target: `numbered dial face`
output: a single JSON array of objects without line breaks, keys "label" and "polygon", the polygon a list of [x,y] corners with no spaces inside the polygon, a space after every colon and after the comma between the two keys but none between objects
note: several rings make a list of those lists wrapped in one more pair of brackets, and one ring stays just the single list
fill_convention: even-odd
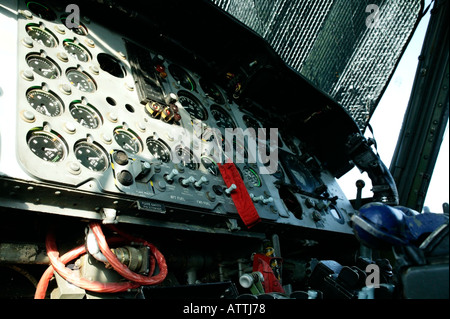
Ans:
[{"label": "numbered dial face", "polygon": [[212,105],[211,108],[211,112],[218,126],[225,129],[228,128],[235,129],[236,125],[234,121],[228,113],[222,108],[216,105]]},{"label": "numbered dial face", "polygon": [[48,58],[41,56],[37,54],[32,54],[27,57],[27,63],[30,68],[36,73],[48,79],[55,79],[60,77],[61,73],[60,69],[56,63],[52,60]]},{"label": "numbered dial face", "polygon": [[81,141],[76,143],[74,147],[74,153],[77,159],[82,165],[91,170],[97,172],[102,172],[106,170],[109,166],[108,156],[102,148],[94,143],[90,143],[86,141]]},{"label": "numbered dial face", "polygon": [[261,180],[259,176],[254,169],[250,168],[249,166],[245,166],[243,169],[243,174],[244,178],[248,184],[254,187],[260,187],[261,185]]},{"label": "numbered dial face", "polygon": [[58,162],[63,161],[67,154],[67,149],[65,144],[60,135],[40,130],[35,131],[30,131],[27,136],[27,143],[31,151],[37,156],[43,160],[50,162]]},{"label": "numbered dial face", "polygon": [[56,94],[40,89],[32,89],[27,92],[26,97],[29,104],[38,112],[44,115],[52,117],[59,116],[63,111],[63,103]]},{"label": "numbered dial face", "polygon": [[196,170],[199,168],[199,164],[197,160],[195,158],[193,154],[190,150],[183,148],[178,148],[177,152],[176,150],[176,155],[181,164],[186,167],[192,170]]},{"label": "numbered dial face", "polygon": [[100,114],[92,105],[88,104],[85,105],[80,102],[82,101],[78,101],[73,103],[69,106],[70,113],[75,120],[80,124],[85,127],[91,129],[95,129],[99,127],[102,123],[102,118]]},{"label": "numbered dial face", "polygon": [[216,103],[221,105],[225,103],[225,99],[220,91],[214,84],[210,83],[204,79],[200,79],[199,83],[201,87],[207,96],[209,98],[212,100]]},{"label": "numbered dial face", "polygon": [[195,82],[194,80],[185,70],[180,67],[176,65],[173,64],[168,67],[170,73],[177,83],[183,87],[184,88],[190,91],[194,91],[196,88]]},{"label": "numbered dial face", "polygon": [[55,48],[58,44],[58,42],[56,38],[48,29],[44,29],[40,27],[37,25],[27,25],[26,27],[26,31],[29,36],[35,41],[46,47],[51,48]]},{"label": "numbered dial face", "polygon": [[95,82],[92,78],[91,76],[84,72],[82,72],[76,69],[70,69],[66,71],[66,76],[72,85],[81,91],[84,92],[88,93],[92,93],[96,91],[97,87]]},{"label": "numbered dial face", "polygon": [[81,45],[76,43],[71,40],[64,40],[63,43],[64,48],[68,54],[74,57],[79,61],[82,62],[86,62],[90,61],[91,57],[91,56],[88,50]]},{"label": "numbered dial face", "polygon": [[178,93],[179,101],[183,106],[186,111],[191,115],[191,117],[202,121],[207,119],[207,113],[205,109],[197,99],[192,95],[186,92],[182,91],[181,91],[179,92]]},{"label": "numbered dial face", "polygon": [[142,150],[142,144],[139,138],[135,133],[130,130],[125,130],[125,129],[121,127],[114,129],[114,138],[118,144],[120,146],[126,151],[131,153],[136,154],[140,153]]},{"label": "numbered dial face", "polygon": [[160,140],[156,140],[150,137],[147,141],[147,146],[151,154],[157,159],[162,161],[163,162],[167,163],[171,161],[171,153],[170,149],[164,142]]}]

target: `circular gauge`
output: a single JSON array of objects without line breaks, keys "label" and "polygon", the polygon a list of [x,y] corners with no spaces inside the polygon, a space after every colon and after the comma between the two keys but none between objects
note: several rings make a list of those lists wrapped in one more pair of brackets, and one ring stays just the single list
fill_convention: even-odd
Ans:
[{"label": "circular gauge", "polygon": [[120,78],[124,78],[126,74],[126,73],[125,69],[123,65],[119,60],[112,56],[108,54],[104,53],[100,53],[97,55],[97,59],[101,69],[106,72],[116,77]]},{"label": "circular gauge", "polygon": [[182,68],[176,65],[172,64],[168,67],[170,73],[175,80],[180,85],[184,88],[188,90],[193,91],[196,89],[196,85],[194,79],[189,75],[187,71],[186,71]]},{"label": "circular gauge", "polygon": [[67,20],[68,15],[63,15],[65,16],[61,17],[61,21],[67,28],[71,30],[78,35],[85,36],[88,34],[88,30],[86,26],[82,23],[79,20],[79,24],[74,27],[69,27],[66,22]]},{"label": "circular gauge", "polygon": [[50,21],[54,21],[57,17],[56,13],[51,9],[37,2],[33,1],[28,1],[26,5],[27,5],[27,7],[32,13],[40,18]]},{"label": "circular gauge", "polygon": [[150,152],[156,159],[161,160],[161,161],[166,163],[171,161],[171,152],[169,147],[161,140],[156,140],[151,137],[149,137],[146,143],[148,148]]},{"label": "circular gauge", "polygon": [[102,172],[106,170],[109,166],[109,162],[108,157],[106,153],[100,146],[95,143],[90,143],[87,141],[80,141],[75,144],[74,148],[74,152],[75,156],[80,163],[87,168],[93,171],[98,172]]},{"label": "circular gauge", "polygon": [[60,77],[61,73],[60,69],[54,61],[49,58],[40,56],[39,54],[29,54],[26,59],[28,66],[36,73],[48,79],[55,79]]},{"label": "circular gauge", "polygon": [[188,92],[181,91],[179,92],[178,93],[179,101],[187,112],[191,115],[191,117],[195,118],[202,121],[207,119],[207,113],[205,109],[198,100],[193,95],[188,93]]},{"label": "circular gauge", "polygon": [[230,128],[234,129],[237,127],[234,121],[228,113],[222,108],[216,105],[212,105],[210,110],[215,120],[217,125],[222,128]]},{"label": "circular gauge", "polygon": [[205,93],[207,97],[214,101],[215,103],[220,104],[224,104],[225,100],[221,92],[220,91],[214,84],[210,83],[204,79],[200,79],[199,82],[201,87]]},{"label": "circular gauge", "polygon": [[192,170],[196,170],[199,168],[199,164],[193,154],[189,149],[180,147],[176,151],[176,155],[181,164],[186,167]]},{"label": "circular gauge", "polygon": [[250,185],[254,187],[261,187],[261,180],[258,174],[256,171],[248,166],[245,166],[243,169],[243,174],[244,178],[248,183]]},{"label": "circular gauge", "polygon": [[61,136],[58,134],[41,130],[42,129],[31,130],[27,135],[27,142],[28,146],[33,153],[40,158],[46,161],[51,162],[60,162],[65,158],[67,154],[67,150],[66,145]]},{"label": "circular gauge", "polygon": [[70,104],[69,109],[72,116],[78,123],[87,128],[91,129],[95,129],[99,127],[102,123],[102,116],[96,108],[89,104],[84,104],[80,101],[75,101]]},{"label": "circular gauge", "polygon": [[26,31],[29,36],[35,41],[49,48],[53,48],[57,46],[58,45],[58,41],[56,37],[47,29],[46,28],[42,28],[38,25],[34,24],[30,24],[26,26]]},{"label": "circular gauge", "polygon": [[305,166],[300,162],[297,159],[294,155],[289,155],[291,156],[287,156],[287,161],[285,166],[286,172],[294,183],[301,189],[308,192],[313,192],[320,184],[319,182]]},{"label": "circular gauge", "polygon": [[68,69],[66,73],[66,76],[72,85],[78,89],[83,92],[90,93],[92,93],[96,91],[97,87],[95,82],[90,75],[85,72],[80,71],[76,69]]},{"label": "circular gauge", "polygon": [[118,145],[124,149],[124,150],[134,154],[139,154],[142,150],[142,143],[140,139],[133,131],[124,129],[123,127],[119,127],[115,129],[113,134],[116,141]]},{"label": "circular gauge", "polygon": [[77,44],[72,40],[67,39],[63,41],[63,46],[67,53],[72,56],[76,58],[78,61],[82,62],[86,62],[90,61],[91,57],[91,55],[87,49],[83,46],[81,44]]},{"label": "circular gauge", "polygon": [[63,112],[64,108],[63,103],[57,95],[49,91],[46,91],[38,88],[34,88],[27,91],[26,98],[29,104],[38,112],[44,115],[52,117],[59,116]]},{"label": "circular gauge", "polygon": [[220,173],[219,168],[217,164],[211,157],[207,156],[202,156],[201,158],[201,162],[204,168],[211,174],[215,176],[218,176]]}]

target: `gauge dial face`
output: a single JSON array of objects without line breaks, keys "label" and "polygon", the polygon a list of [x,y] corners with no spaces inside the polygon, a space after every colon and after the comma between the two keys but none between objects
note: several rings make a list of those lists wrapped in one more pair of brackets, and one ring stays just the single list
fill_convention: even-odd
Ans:
[{"label": "gauge dial face", "polygon": [[215,176],[218,176],[220,173],[219,168],[217,164],[211,157],[207,156],[202,156],[201,158],[201,162],[204,168],[211,174]]},{"label": "gauge dial face", "polygon": [[121,127],[119,127],[115,129],[113,134],[116,141],[119,146],[126,151],[131,153],[136,154],[140,153],[142,150],[142,144],[139,137],[133,132],[130,130],[126,130]]},{"label": "gauge dial face", "polygon": [[26,92],[26,98],[29,104],[38,112],[44,115],[52,117],[58,116],[62,113],[64,108],[63,103],[56,94],[40,89],[32,89]]},{"label": "gauge dial face", "polygon": [[39,54],[32,54],[27,57],[27,63],[30,68],[36,73],[48,79],[55,79],[60,77],[61,73],[60,69],[56,63],[52,60],[48,58],[40,56]]},{"label": "gauge dial face", "polygon": [[34,131],[30,131],[27,136],[27,143],[30,149],[35,155],[44,160],[48,162],[58,162],[63,161],[67,154],[67,149],[65,144],[61,137],[57,134],[52,133],[41,130],[36,130]]},{"label": "gauge dial face", "polygon": [[248,166],[245,166],[243,169],[243,174],[244,178],[251,186],[256,187],[260,187],[261,185],[261,180],[258,174],[256,171]]},{"label": "gauge dial face", "polygon": [[58,44],[57,38],[47,29],[43,29],[37,25],[27,25],[26,27],[26,31],[29,36],[35,41],[49,48],[53,48],[57,46]]},{"label": "gauge dial face", "polygon": [[216,105],[212,105],[211,108],[211,112],[218,126],[225,129],[228,128],[234,129],[237,127],[234,121],[228,113],[222,108]]},{"label": "gauge dial face", "polygon": [[27,5],[28,9],[35,15],[41,18],[46,20],[51,21],[55,20],[57,17],[56,13],[51,9],[37,2],[33,1],[28,1],[26,5]]},{"label": "gauge dial face", "polygon": [[109,166],[108,156],[105,152],[101,147],[94,143],[90,143],[86,141],[81,141],[76,143],[74,147],[74,153],[77,159],[82,165],[91,170],[97,172],[102,172],[106,170]]},{"label": "gauge dial face", "polygon": [[163,162],[167,163],[171,161],[171,153],[170,149],[164,142],[160,140],[156,140],[150,137],[147,141],[147,146],[149,150],[150,153],[157,159],[162,161]]},{"label": "gauge dial face", "polygon": [[80,44],[76,44],[71,40],[64,40],[63,43],[64,48],[68,54],[76,58],[78,61],[83,62],[88,62],[91,58],[91,56],[88,50],[81,45]]},{"label": "gauge dial face", "polygon": [[177,65],[171,64],[168,68],[170,73],[175,80],[180,85],[184,88],[190,91],[194,91],[196,89],[196,85],[194,80],[189,74],[189,73]]},{"label": "gauge dial face", "polygon": [[192,95],[186,92],[182,91],[178,92],[179,101],[187,112],[191,115],[191,117],[202,121],[207,119],[207,114],[206,110],[196,98]]},{"label": "gauge dial face", "polygon": [[72,85],[81,91],[84,92],[88,93],[92,93],[96,91],[97,87],[95,82],[90,75],[89,76],[86,72],[82,72],[76,69],[70,69],[66,71],[66,76]]},{"label": "gauge dial face", "polygon": [[98,111],[92,105],[88,104],[84,105],[81,101],[74,101],[69,107],[70,113],[75,120],[80,124],[85,127],[91,129],[95,129],[99,127],[102,123],[102,117]]},{"label": "gauge dial face", "polygon": [[181,164],[186,167],[192,170],[196,170],[199,168],[199,164],[197,160],[195,158],[193,154],[189,149],[183,148],[178,148],[176,151],[176,155]]},{"label": "gauge dial face", "polygon": [[199,82],[201,87],[205,93],[207,97],[214,101],[216,103],[221,105],[225,103],[225,100],[222,94],[218,88],[214,84],[210,83],[204,79],[200,79]]}]

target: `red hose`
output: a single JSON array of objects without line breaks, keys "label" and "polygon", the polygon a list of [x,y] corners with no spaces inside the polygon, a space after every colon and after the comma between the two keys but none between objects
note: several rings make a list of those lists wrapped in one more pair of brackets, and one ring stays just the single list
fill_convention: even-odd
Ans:
[{"label": "red hose", "polygon": [[164,256],[151,244],[141,239],[132,237],[128,235],[123,236],[128,240],[132,239],[136,242],[140,242],[149,247],[158,264],[160,272],[156,276],[152,276],[155,266],[154,260],[152,258],[151,270],[148,276],[142,276],[131,271],[126,266],[119,262],[117,258],[111,251],[104,236],[99,223],[91,223],[90,227],[93,231],[99,243],[99,247],[114,269],[127,279],[131,280],[131,282],[115,283],[104,283],[96,281],[92,281],[79,277],[80,276],[64,265],[85,253],[86,249],[84,245],[76,248],[65,254],[60,258],[57,249],[53,233],[48,233],[46,239],[46,244],[47,254],[52,265],[45,271],[38,284],[35,294],[35,299],[44,299],[49,282],[53,275],[54,269],[66,280],[74,285],[89,291],[104,293],[110,293],[121,292],[137,288],[142,285],[152,285],[160,283],[164,280],[168,272]]},{"label": "red hose", "polygon": [[113,254],[108,245],[102,231],[100,224],[94,222],[89,225],[94,234],[98,242],[100,249],[107,259],[113,268],[120,274],[127,279],[131,281],[136,282],[142,285],[153,285],[161,283],[167,275],[168,271],[166,262],[164,257],[155,246],[148,242],[144,240],[127,236],[127,237],[133,241],[140,242],[146,246],[149,247],[159,267],[159,274],[152,276],[151,275],[147,276],[140,275],[132,271],[118,260],[118,258]]}]

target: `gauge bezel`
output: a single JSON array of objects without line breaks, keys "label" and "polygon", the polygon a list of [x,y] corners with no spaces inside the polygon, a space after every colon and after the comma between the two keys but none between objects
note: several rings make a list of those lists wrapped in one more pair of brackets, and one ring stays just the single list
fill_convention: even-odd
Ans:
[{"label": "gauge bezel", "polygon": [[[219,128],[226,129],[236,129],[237,127],[236,121],[233,118],[223,107],[215,104],[212,104],[210,108],[210,112],[216,124]],[[221,116],[226,116],[232,122],[233,126],[234,127],[223,127],[223,126],[218,124],[218,120],[216,116],[217,112],[221,114]]]},{"label": "gauge bezel", "polygon": [[[161,139],[156,139],[152,136],[151,136],[147,138],[146,143],[147,148],[151,155],[155,158],[160,160],[164,163],[168,163],[168,162],[172,161],[172,154],[171,149],[167,143]],[[169,157],[169,159],[167,160],[162,160],[161,157],[158,157],[154,155],[149,146],[150,141],[151,142],[153,142],[161,146]]]},{"label": "gauge bezel", "polygon": [[[37,86],[36,86],[29,88],[25,93],[25,97],[30,106],[37,112],[45,116],[52,117],[56,117],[61,115],[64,113],[65,107],[64,103],[60,97],[54,92],[50,90],[46,90],[41,87]],[[52,115],[48,115],[39,110],[39,108],[32,105],[31,104],[28,97],[31,92],[32,92],[34,91],[52,96],[53,98],[59,102],[60,106],[60,111],[58,114]]]},{"label": "gauge bezel", "polygon": [[[89,129],[96,129],[100,128],[103,124],[103,117],[101,113],[92,105],[88,103],[83,103],[83,101],[81,100],[75,100],[70,103],[69,108],[69,112],[76,122],[82,126]],[[82,124],[72,113],[72,112],[75,108],[79,108],[87,110],[92,116],[93,113],[94,117],[98,119],[96,127],[93,127]]]},{"label": "gauge bezel", "polygon": [[[92,76],[86,72],[84,71],[82,71],[76,68],[68,68],[65,73],[65,75],[67,79],[71,85],[79,90],[79,91],[87,93],[93,93],[97,91],[98,87],[96,82]],[[86,80],[87,78],[87,82],[92,82],[94,89],[92,90],[82,90],[75,85],[71,78],[69,78],[69,74],[73,74],[76,73],[85,78]]]},{"label": "gauge bezel", "polygon": [[[43,127],[37,127],[30,130],[29,130],[26,136],[26,141],[29,149],[34,155],[43,160],[49,163],[58,163],[64,161],[67,157],[69,153],[67,144],[63,137],[58,133],[52,130],[48,131],[46,129],[45,131]],[[53,160],[49,161],[37,154],[30,146],[30,142],[33,137],[33,136],[42,135],[47,137],[53,139],[53,141],[58,141],[62,147],[63,154],[62,155],[58,160]]]},{"label": "gauge bezel", "polygon": [[[183,166],[195,171],[199,169],[200,167],[200,162],[189,148],[181,146],[179,146],[175,148],[175,155],[179,161],[183,164]],[[188,163],[182,161],[182,158],[180,158],[179,152],[183,152],[185,154],[189,154],[190,160]]]},{"label": "gauge bezel", "polygon": [[[37,43],[41,44],[47,48],[55,48],[59,45],[59,41],[55,34],[47,28],[46,28],[35,23],[30,23],[25,26],[25,30],[28,36],[33,39],[33,41],[37,42]],[[31,36],[28,32],[32,30],[36,30],[42,32],[42,33],[47,35],[53,40],[54,44],[55,45],[49,46],[48,46],[42,41],[40,42]]]},{"label": "gauge bezel", "polygon": [[[64,39],[62,43],[62,45],[66,53],[70,56],[74,58],[78,61],[83,63],[90,62],[92,59],[92,54],[85,46],[78,42],[77,42],[73,39]],[[69,52],[66,48],[70,46],[73,46],[79,48],[80,48],[86,53],[87,59],[88,60],[80,60],[77,55],[75,55]]]},{"label": "gauge bezel", "polygon": [[253,187],[258,187],[258,188],[262,186],[262,180],[260,176],[256,171],[256,170],[249,166],[250,165],[246,165],[243,167],[243,171],[242,174],[244,175],[244,179],[248,182],[249,182],[246,177],[246,171],[248,171],[253,174],[253,176],[257,177],[258,183],[256,186],[253,182],[251,185]]},{"label": "gauge bezel", "polygon": [[[99,144],[96,142],[90,142],[86,139],[85,139],[77,141],[74,145],[73,150],[75,158],[79,161],[78,162],[86,168],[93,172],[100,173],[104,172],[108,169],[110,165],[109,156],[105,149]],[[78,153],[77,151],[83,144],[85,147],[100,153],[105,162],[105,164],[101,170],[98,170],[94,169],[90,166],[86,166],[84,162],[78,157]]]},{"label": "gauge bezel", "polygon": [[[113,135],[114,139],[116,142],[123,150],[132,154],[140,154],[143,150],[143,143],[139,135],[132,130],[123,126],[117,126],[113,131]],[[125,135],[127,135],[132,138],[130,139],[132,140],[136,140],[139,150],[137,151],[131,151],[124,148],[117,140],[118,131]]]},{"label": "gauge bezel", "polygon": [[[189,114],[192,118],[202,121],[206,121],[208,118],[208,113],[206,109],[199,99],[189,92],[184,90],[180,90],[177,94],[180,103],[183,107]],[[181,102],[181,98],[184,98],[182,97],[189,99],[194,102],[197,106],[202,112],[204,117],[200,118],[196,117],[197,116],[192,115],[192,113],[188,111],[185,105]]]},{"label": "gauge bezel", "polygon": [[[28,54],[27,54],[25,58],[27,64],[33,71],[35,73],[47,79],[51,79],[51,80],[60,78],[62,74],[61,68],[59,66],[54,60],[47,56],[42,56],[41,53],[33,52]],[[38,72],[30,65],[30,60],[33,59],[39,59],[44,60],[53,66],[56,70],[58,74],[56,77],[49,77]]]},{"label": "gauge bezel", "polygon": [[[173,79],[177,81],[177,85],[178,84],[185,89],[191,92],[196,91],[197,87],[196,81],[195,80],[187,70],[180,66],[176,64],[170,64],[168,67],[169,72]],[[191,86],[192,87],[187,87],[180,82],[177,75],[181,75],[186,78],[189,82]],[[175,74],[176,76],[173,75]]]}]

